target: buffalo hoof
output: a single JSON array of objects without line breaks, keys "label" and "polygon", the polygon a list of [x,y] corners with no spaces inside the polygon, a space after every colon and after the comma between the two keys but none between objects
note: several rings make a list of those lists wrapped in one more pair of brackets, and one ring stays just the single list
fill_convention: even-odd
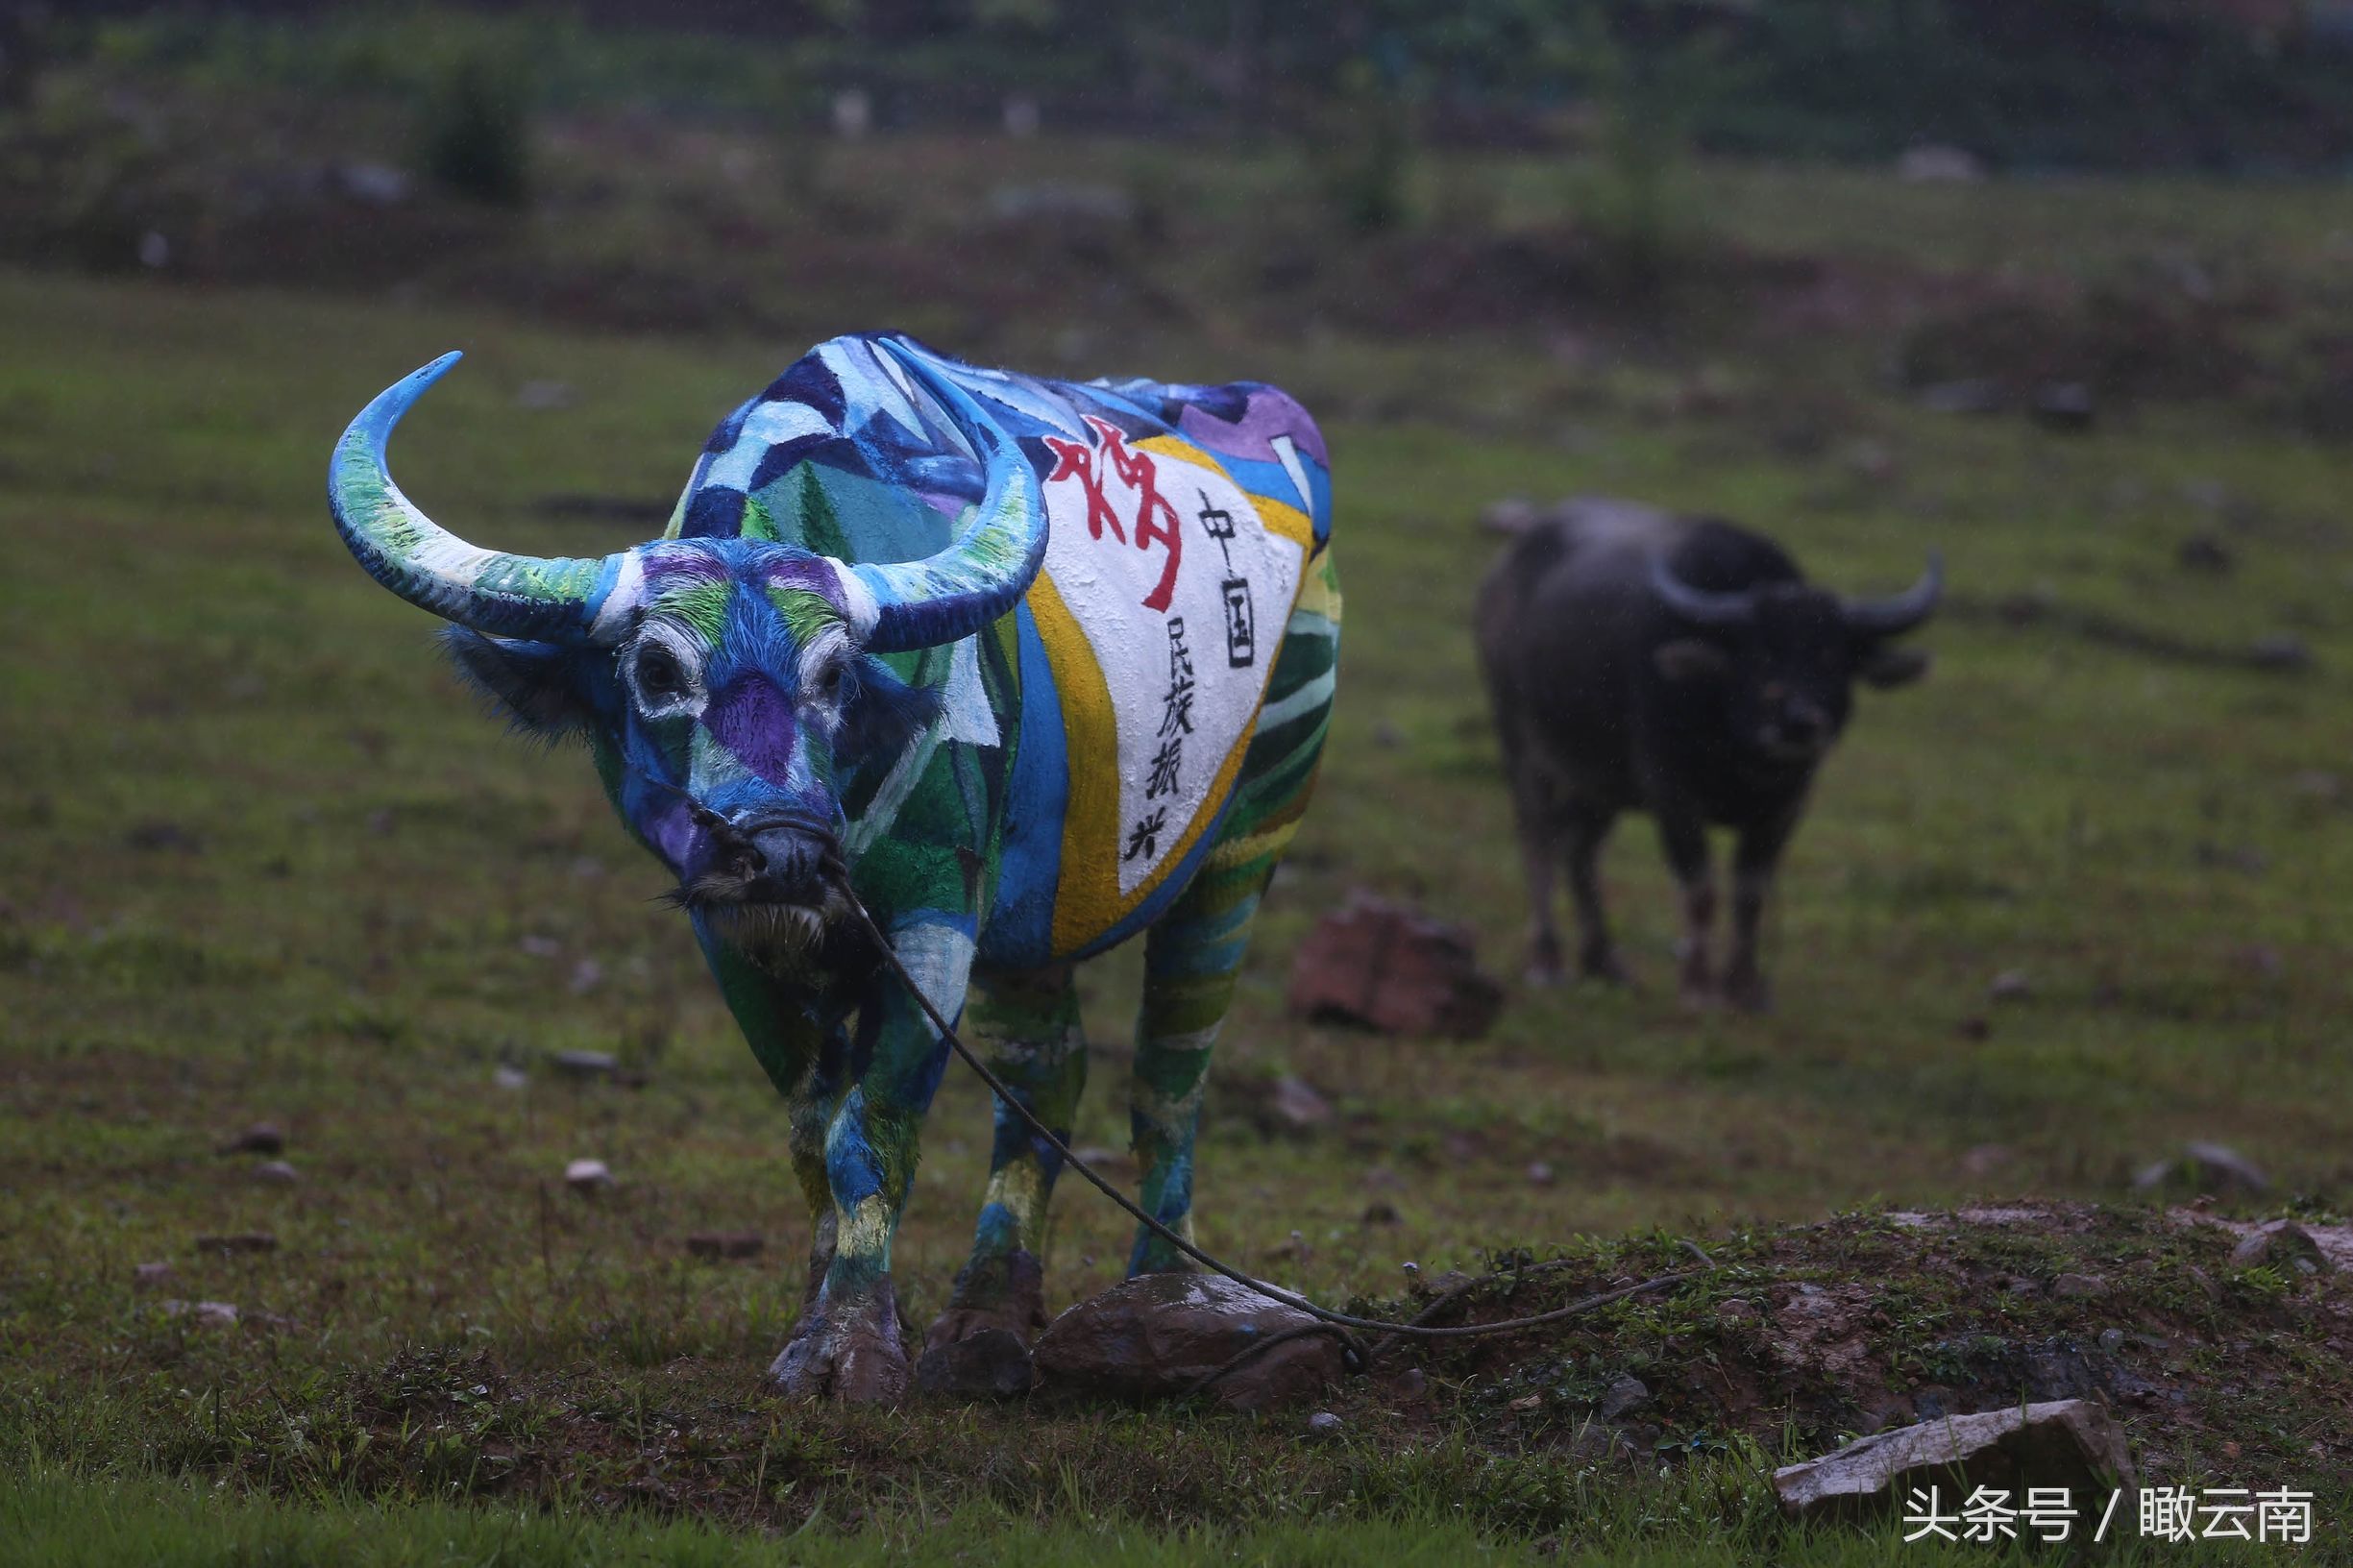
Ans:
[{"label": "buffalo hoof", "polygon": [[915,1375],[923,1392],[968,1398],[1018,1396],[1028,1391],[1035,1378],[1029,1347],[1046,1323],[1041,1260],[1025,1250],[973,1261],[961,1271],[950,1303],[930,1327]]},{"label": "buffalo hoof", "polygon": [[1031,1349],[1017,1335],[1001,1328],[980,1328],[954,1339],[927,1346],[916,1366],[917,1386],[925,1394],[961,1399],[1006,1399],[1026,1396],[1037,1379]]},{"label": "buffalo hoof", "polygon": [[1773,1011],[1772,987],[1762,975],[1752,971],[1728,973],[1723,986],[1723,999],[1730,1007],[1749,1014],[1763,1014]]},{"label": "buffalo hoof", "polygon": [[781,1392],[792,1397],[889,1405],[903,1402],[910,1386],[911,1370],[901,1338],[895,1293],[887,1280],[864,1302],[839,1308],[820,1297],[816,1312],[805,1319],[770,1368],[769,1377]]},{"label": "buffalo hoof", "polygon": [[1581,955],[1580,968],[1583,979],[1611,985],[1632,985],[1632,976],[1613,948],[1605,947],[1597,950],[1589,949]]},{"label": "buffalo hoof", "polygon": [[1538,931],[1531,940],[1529,956],[1524,972],[1525,981],[1530,987],[1541,989],[1558,984],[1565,976],[1560,946],[1556,936],[1548,931]]}]

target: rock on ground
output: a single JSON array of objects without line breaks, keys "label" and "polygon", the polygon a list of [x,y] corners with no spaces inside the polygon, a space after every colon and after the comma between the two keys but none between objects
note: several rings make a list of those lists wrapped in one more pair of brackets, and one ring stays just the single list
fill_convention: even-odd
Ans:
[{"label": "rock on ground", "polygon": [[1292,1015],[1315,1020],[1354,1024],[1388,1034],[1477,1039],[1491,1027],[1502,1006],[1503,988],[1478,968],[1468,932],[1387,901],[1360,896],[1320,921],[1297,952],[1287,998]]},{"label": "rock on ground", "polygon": [[[1034,1349],[1041,1388],[1091,1396],[1144,1401],[1182,1395],[1243,1350],[1287,1331],[1311,1327],[1315,1319],[1219,1276],[1180,1273],[1140,1275],[1067,1310],[1049,1324]],[[1252,1411],[1314,1394],[1338,1381],[1343,1370],[1341,1349],[1333,1335],[1313,1334],[1291,1339],[1257,1356],[1213,1384],[1207,1392],[1231,1409]]]},{"label": "rock on ground", "polygon": [[198,1236],[194,1241],[194,1250],[201,1254],[260,1253],[274,1251],[279,1243],[275,1234],[261,1232]]},{"label": "rock on ground", "polygon": [[614,1178],[604,1162],[592,1159],[576,1159],[567,1164],[564,1180],[575,1192],[590,1195],[614,1185]]},{"label": "rock on ground", "polygon": [[1980,1485],[2005,1489],[2021,1497],[2028,1487],[2068,1487],[2077,1499],[2096,1499],[2111,1486],[2131,1486],[2135,1476],[2122,1432],[2099,1406],[2087,1400],[2064,1400],[1941,1419],[1867,1436],[1827,1456],[1776,1470],[1772,1482],[1784,1513],[1794,1518],[1859,1516],[1895,1508],[1915,1485],[1938,1484],[1957,1500]]},{"label": "rock on ground", "polygon": [[277,1124],[261,1120],[253,1124],[220,1145],[218,1150],[220,1154],[255,1153],[270,1156],[282,1154],[285,1144],[285,1134]]},{"label": "rock on ground", "polygon": [[706,1260],[737,1260],[757,1257],[764,1249],[765,1241],[762,1234],[747,1232],[710,1232],[691,1234],[685,1237],[684,1246],[690,1256]]}]

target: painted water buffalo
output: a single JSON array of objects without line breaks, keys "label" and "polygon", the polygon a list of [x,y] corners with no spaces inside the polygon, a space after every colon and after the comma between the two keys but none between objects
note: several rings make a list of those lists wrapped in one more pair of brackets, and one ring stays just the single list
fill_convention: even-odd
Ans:
[{"label": "painted water buffalo", "polygon": [[[1890,600],[1845,600],[1805,582],[1792,559],[1771,541],[1718,520],[1679,517],[1625,502],[1583,502],[1560,508],[1517,535],[1481,588],[1476,636],[1510,784],[1532,912],[1531,979],[1557,979],[1563,962],[1553,912],[1554,875],[1564,858],[1581,932],[1580,971],[1590,978],[1625,979],[1602,907],[1596,861],[1608,830],[1622,811],[1652,813],[1684,898],[1680,982],[1685,998],[1762,1009],[1770,997],[1757,957],[1758,925],[1776,866],[1801,817],[1817,769],[1848,721],[1854,679],[1889,688],[1920,677],[1926,654],[1890,641],[1924,622],[1940,597],[1937,561],[1911,589]],[[1709,953],[1717,898],[1705,832],[1711,823],[1734,829],[1731,949],[1719,987]]]},{"label": "painted water buffalo", "polygon": [[[463,672],[530,730],[583,740],[624,825],[662,862],[725,1001],[789,1109],[783,1137],[814,1226],[808,1292],[772,1377],[792,1392],[894,1400],[911,1378],[890,1270],[893,1239],[917,1167],[919,1128],[944,1070],[946,1045],[847,913],[858,899],[944,1017],[971,1010],[998,1071],[1050,1127],[1069,1129],[1088,1064],[1070,966],[1141,932],[1147,941],[1130,1110],[1143,1206],[1181,1234],[1191,1228],[1194,1133],[1206,1070],[1262,894],[1310,796],[1334,692],[1340,601],[1328,543],[1331,495],[1323,441],[1302,407],[1271,386],[1046,381],[956,363],[896,334],[823,343],[723,423],[705,447],[662,539],[596,559],[534,558],[478,550],[428,520],[387,477],[386,437],[453,355],[385,390],[351,425],[331,459],[331,507],[345,543],[379,583],[452,623],[447,646]],[[921,1364],[1026,1375],[1026,1344],[1043,1321],[1040,1245],[1059,1160],[1001,1105],[976,1239]],[[1180,1266],[1166,1242],[1140,1231],[1130,1272]]]}]

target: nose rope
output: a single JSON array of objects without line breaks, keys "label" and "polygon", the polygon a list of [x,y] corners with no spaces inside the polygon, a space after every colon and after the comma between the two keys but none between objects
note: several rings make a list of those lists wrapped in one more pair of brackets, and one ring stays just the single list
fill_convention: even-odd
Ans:
[{"label": "nose rope", "polygon": [[[1432,1327],[1428,1321],[1474,1286],[1460,1286],[1408,1322],[1369,1318],[1325,1309],[1294,1293],[1251,1277],[1207,1252],[1129,1199],[1086,1162],[1017,1097],[1011,1088],[964,1043],[903,964],[847,881],[840,859],[828,856],[824,867],[841,877],[848,911],[953,1051],[1030,1130],[1101,1193],[1162,1239],[1203,1267],[1260,1295],[1319,1319],[1319,1325],[1266,1337],[1192,1385],[1195,1392],[1275,1344],[1309,1334],[1336,1331],[1358,1370],[1400,1338],[1451,1339],[1496,1335],[1563,1321],[1609,1304],[1654,1291],[1696,1278],[1698,1269],[1667,1273],[1589,1296],[1548,1311],[1483,1324]],[[1346,1330],[1379,1333],[1385,1337],[1368,1352]],[[1507,1272],[1517,1277],[1565,1265],[1569,1261],[1559,1260]],[[1679,1243],[1711,1268],[1713,1259],[1687,1238]]]}]

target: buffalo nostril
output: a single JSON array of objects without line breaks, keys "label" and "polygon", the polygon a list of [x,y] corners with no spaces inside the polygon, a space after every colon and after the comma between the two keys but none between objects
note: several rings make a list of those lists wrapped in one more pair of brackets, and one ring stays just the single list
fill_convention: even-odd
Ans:
[{"label": "buffalo nostril", "polygon": [[794,829],[770,829],[755,836],[756,848],[763,859],[766,878],[791,895],[806,894],[816,882],[820,859],[820,846],[810,838]]}]

